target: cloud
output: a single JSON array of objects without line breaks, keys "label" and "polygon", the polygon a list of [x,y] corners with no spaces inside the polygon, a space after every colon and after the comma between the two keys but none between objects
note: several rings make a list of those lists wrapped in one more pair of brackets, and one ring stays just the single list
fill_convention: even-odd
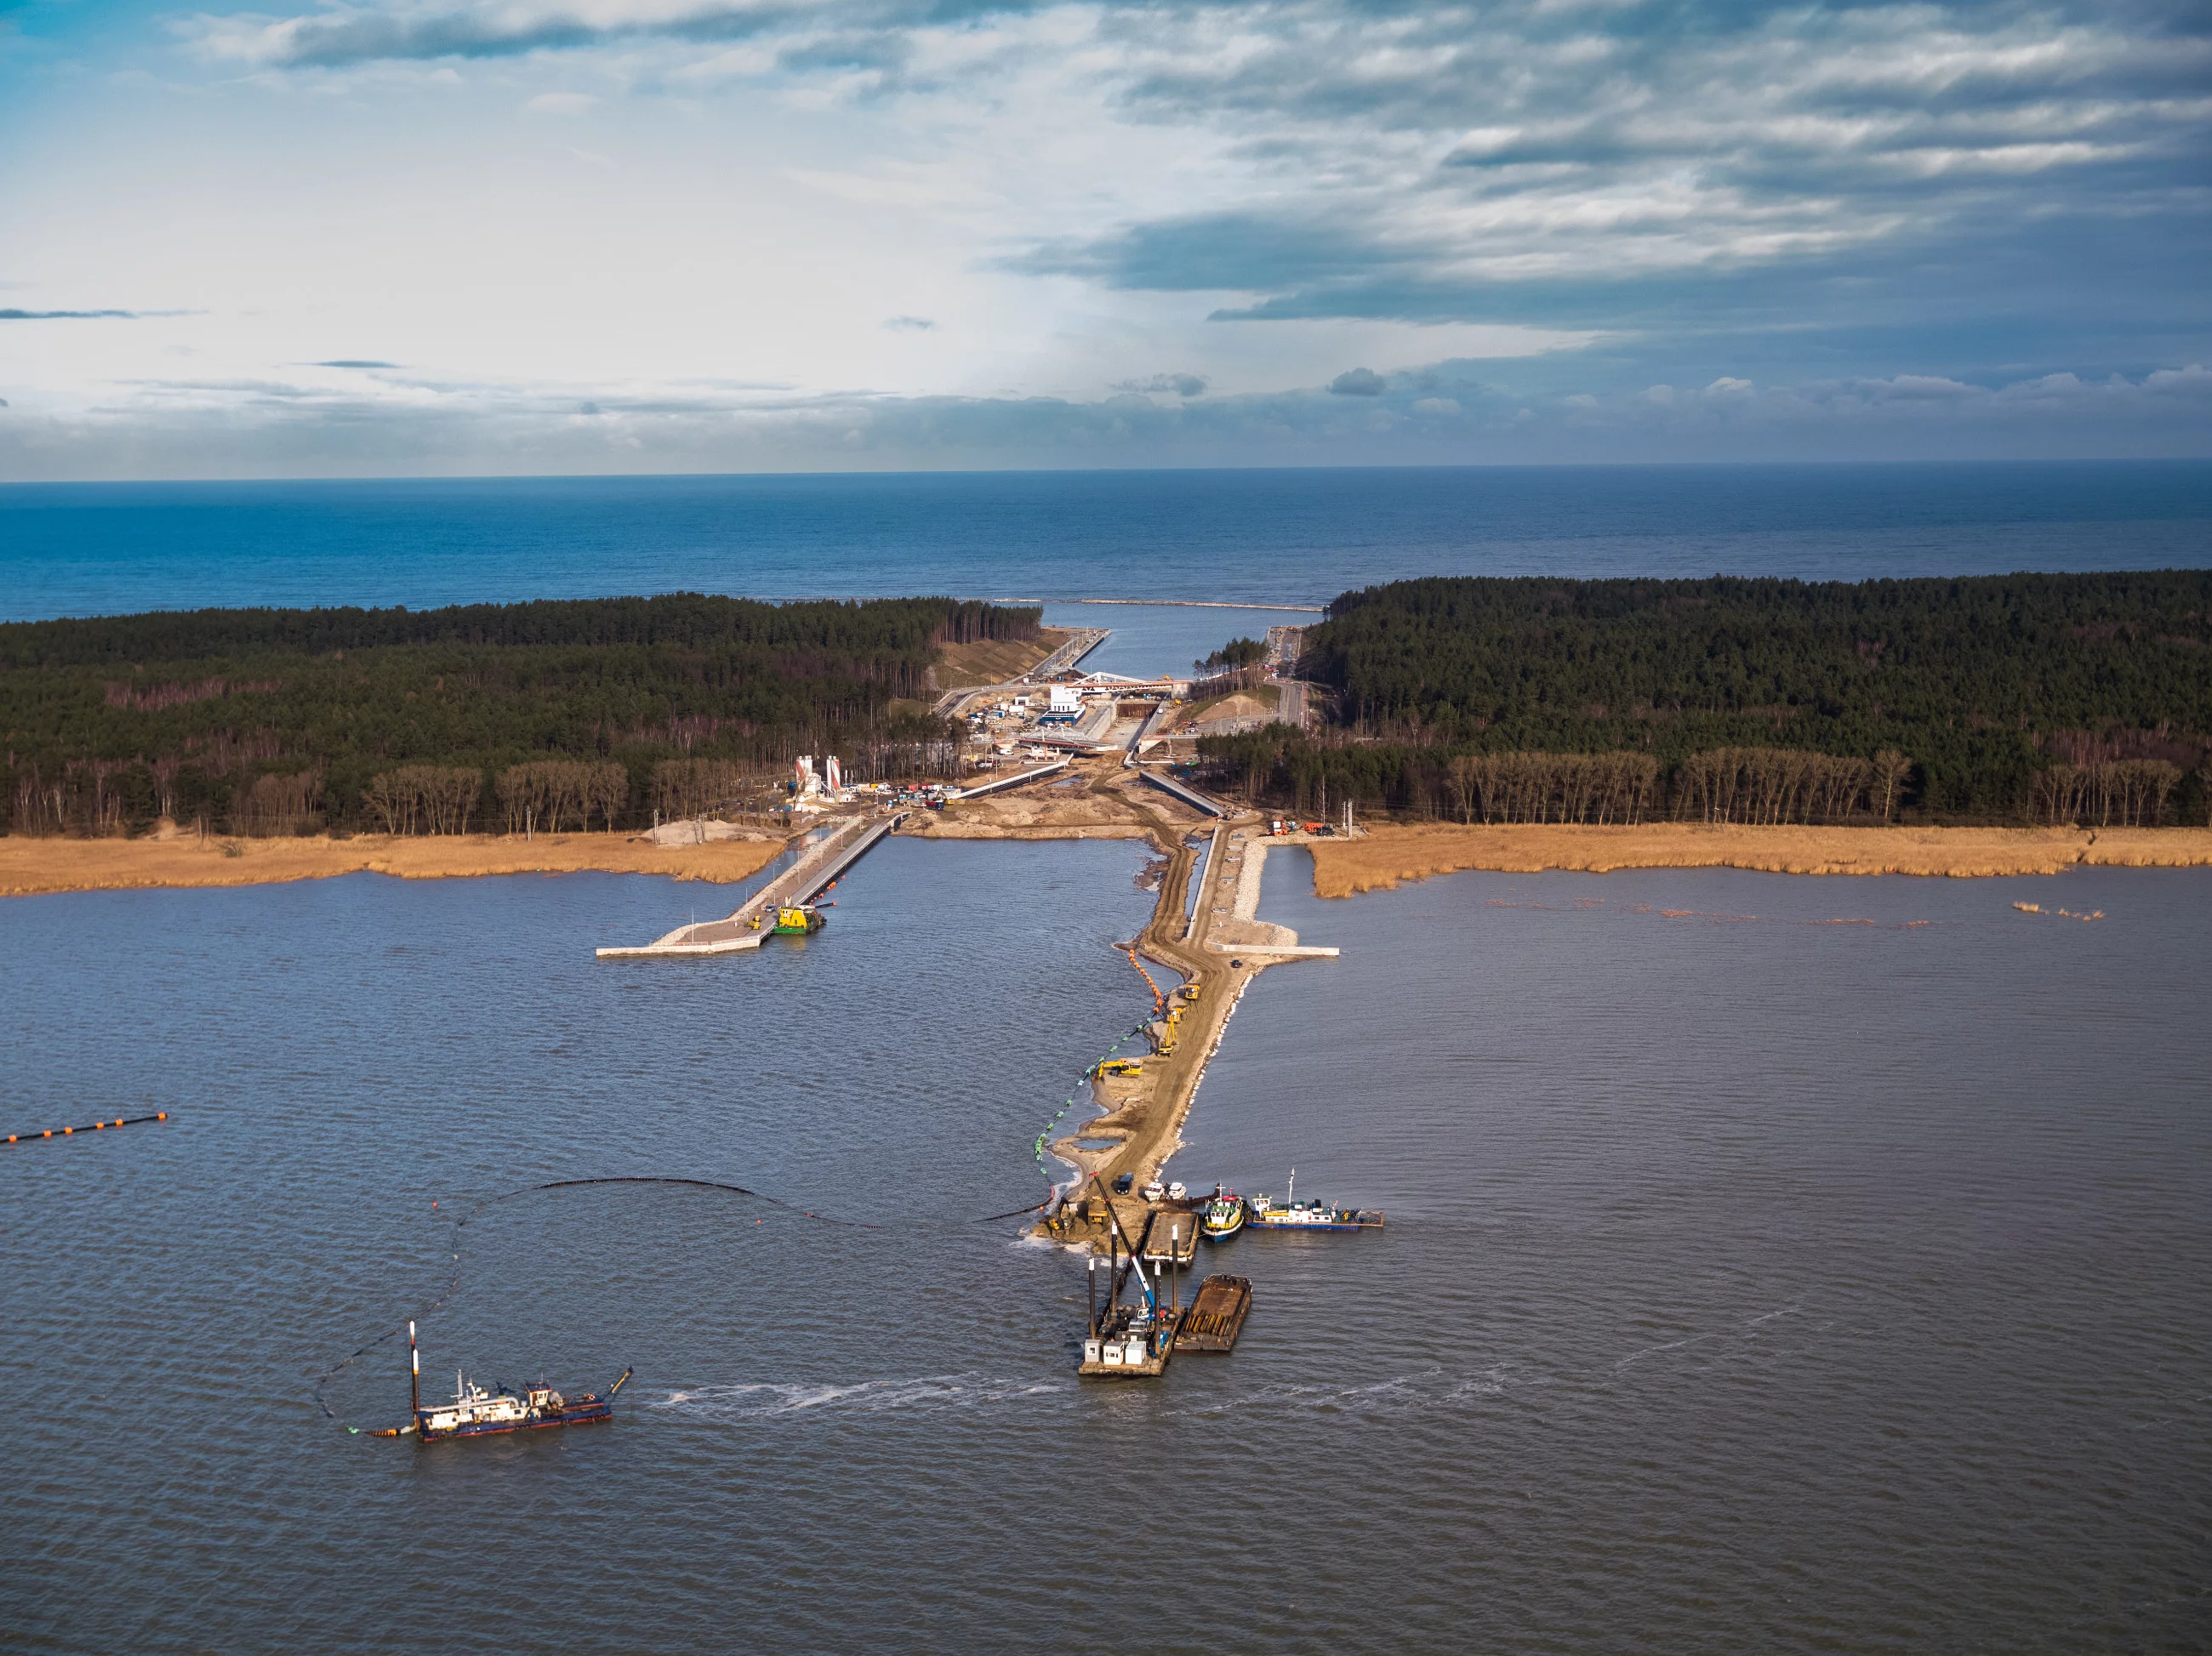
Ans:
[{"label": "cloud", "polygon": [[0,321],[28,321],[71,319],[99,319],[115,318],[137,319],[140,313],[121,310],[33,311],[13,308],[0,308]]},{"label": "cloud", "polygon": [[100,412],[0,424],[0,477],[446,474],[1127,465],[1168,462],[1249,464],[1964,458],[2212,453],[2212,367],[2198,364],[2094,378],[2065,371],[1962,389],[1943,399],[1915,395],[1929,374],[1757,385],[1717,397],[1693,391],[1658,401],[1640,392],[1542,394],[1475,377],[1476,364],[1444,361],[1393,375],[1386,388],[1352,404],[1323,387],[1159,403],[1120,392],[1103,398],[822,396],[713,389],[683,397],[554,386],[375,382],[370,393],[341,393],[277,381],[150,381]]},{"label": "cloud", "polygon": [[1185,398],[1198,397],[1207,391],[1210,382],[1206,376],[1190,373],[1164,373],[1153,374],[1146,379],[1117,382],[1110,388],[1120,392],[1139,395],[1170,394]]},{"label": "cloud", "polygon": [[362,359],[336,359],[314,362],[308,366],[337,369],[357,370],[396,370],[402,365],[385,361]]},{"label": "cloud", "polygon": [[593,94],[574,92],[549,92],[531,97],[523,106],[532,112],[560,115],[580,113],[596,106],[600,100]]},{"label": "cloud", "polygon": [[[1268,428],[1307,458],[1401,452],[1392,445],[1623,443],[1718,458],[1825,429],[1870,446],[1954,422],[1960,445],[2074,430],[2095,446],[2124,429],[2149,452],[2197,440],[2200,398],[2184,364],[2212,360],[2203,277],[2212,248],[2212,21],[2197,0],[1857,0],[1837,8],[1769,0],[1487,0],[1479,8],[1353,0],[260,0],[181,25],[210,101],[287,99],[295,112],[379,107],[433,88],[471,174],[468,102],[507,145],[518,106],[559,114],[597,97],[621,116],[633,191],[560,196],[580,234],[541,240],[585,293],[655,296],[588,343],[529,306],[476,330],[427,315],[348,329],[407,358],[575,379],[542,394],[394,385],[454,422],[465,407],[532,454],[539,421],[710,455],[714,421],[746,425],[731,454],[811,454],[808,422],[837,417],[839,452],[939,454],[956,431],[986,456],[1184,442],[1204,452],[1276,453]],[[704,406],[678,381],[612,386],[592,377],[633,341],[634,358],[836,385],[1051,389],[1063,397],[952,397]],[[745,229],[788,280],[701,298],[713,232],[643,211],[642,180],[665,178],[671,201],[740,154],[747,160]],[[405,253],[480,292],[496,261],[471,243],[487,198],[458,177],[451,210],[407,221]],[[240,310],[223,363],[241,377],[297,349],[261,346]],[[106,387],[92,360],[108,331],[52,331],[84,337],[52,385]],[[260,392],[270,406],[337,411],[320,389]],[[404,411],[356,385],[368,427],[399,430]],[[962,353],[905,340],[942,322]],[[522,146],[575,172],[543,128]],[[1185,370],[1115,380],[1141,361],[1183,362]],[[934,316],[886,315],[927,294]]]}]

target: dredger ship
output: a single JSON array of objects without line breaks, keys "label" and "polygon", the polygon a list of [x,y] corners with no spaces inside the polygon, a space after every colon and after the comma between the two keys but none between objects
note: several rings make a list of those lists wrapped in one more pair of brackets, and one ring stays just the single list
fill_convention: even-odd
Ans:
[{"label": "dredger ship", "polygon": [[613,1398],[634,1371],[627,1367],[603,1398],[591,1392],[571,1398],[545,1385],[532,1386],[520,1396],[502,1387],[489,1393],[457,1372],[455,1398],[450,1403],[423,1407],[420,1392],[420,1367],[414,1322],[408,1325],[410,1362],[410,1425],[380,1435],[413,1435],[422,1442],[606,1421],[613,1416]]}]

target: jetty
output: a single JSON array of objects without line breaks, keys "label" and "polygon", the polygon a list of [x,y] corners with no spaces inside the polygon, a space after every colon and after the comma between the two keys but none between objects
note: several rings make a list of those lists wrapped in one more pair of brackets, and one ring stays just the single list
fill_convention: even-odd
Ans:
[{"label": "jetty", "polygon": [[682,925],[646,945],[601,947],[595,950],[598,958],[700,957],[757,949],[772,932],[772,916],[779,907],[805,903],[834,883],[903,820],[903,813],[870,813],[838,821],[822,839],[800,852],[796,861],[725,918]]}]

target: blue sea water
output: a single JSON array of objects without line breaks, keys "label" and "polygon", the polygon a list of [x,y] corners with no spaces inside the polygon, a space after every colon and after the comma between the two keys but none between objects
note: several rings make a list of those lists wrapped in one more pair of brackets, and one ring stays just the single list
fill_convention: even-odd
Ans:
[{"label": "blue sea water", "polygon": [[[0,487],[0,621],[213,605],[434,604],[692,590],[773,598],[929,593],[1051,600],[1146,597],[1312,606],[1372,582],[1422,574],[1708,575],[1717,572],[1831,579],[2205,565],[2212,561],[2212,463],[1225,470],[56,485]],[[1141,664],[1164,667],[1267,618],[1115,611],[1054,603],[1050,620],[1103,624],[1162,640]]]}]

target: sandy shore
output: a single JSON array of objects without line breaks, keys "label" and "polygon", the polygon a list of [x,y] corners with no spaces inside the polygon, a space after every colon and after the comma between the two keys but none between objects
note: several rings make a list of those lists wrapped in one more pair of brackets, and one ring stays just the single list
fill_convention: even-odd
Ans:
[{"label": "sandy shore", "polygon": [[593,870],[659,874],[685,880],[730,883],[747,878],[781,852],[781,842],[730,841],[665,848],[623,835],[575,834],[534,838],[481,836],[312,838],[275,840],[92,840],[0,837],[0,896],[104,889],[246,886],[372,871],[408,879]]},{"label": "sandy shore", "polygon": [[2193,866],[2212,864],[2212,828],[2080,830],[2070,829],[1753,828],[1668,823],[1632,827],[1381,825],[1359,840],[1313,842],[1316,895],[1338,898],[1463,869],[1532,873],[1548,870],[1603,872],[1620,869],[1721,867],[1813,875],[1903,874],[1963,877],[2057,873],[2077,865]]}]

